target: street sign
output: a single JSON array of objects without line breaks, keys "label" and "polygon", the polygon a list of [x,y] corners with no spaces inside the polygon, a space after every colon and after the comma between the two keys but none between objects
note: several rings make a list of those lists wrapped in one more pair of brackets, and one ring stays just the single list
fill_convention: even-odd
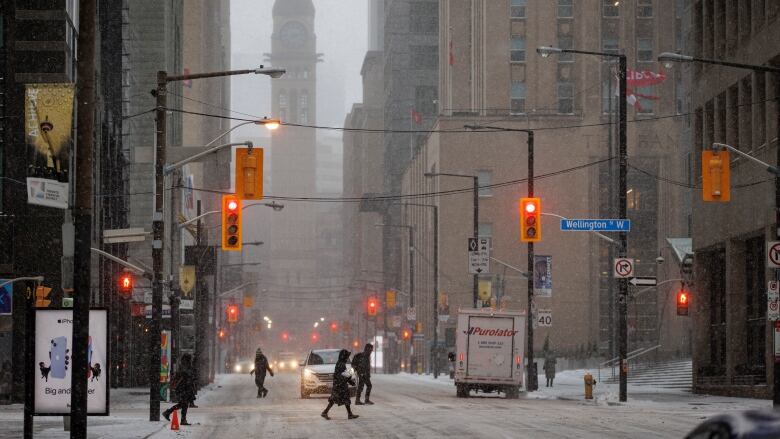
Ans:
[{"label": "street sign", "polygon": [[416,321],[416,309],[413,307],[411,307],[407,309],[407,320],[410,321]]},{"label": "street sign", "polygon": [[634,277],[634,260],[630,258],[614,258],[613,268],[614,266],[613,274],[615,278],[630,278]]},{"label": "street sign", "polygon": [[776,361],[780,356],[780,321],[776,321],[775,323],[774,332],[774,354]]},{"label": "street sign", "polygon": [[767,319],[770,321],[780,321],[780,290],[778,287],[778,281],[768,281],[767,304]]},{"label": "street sign", "polygon": [[179,309],[182,310],[194,310],[194,300],[185,299],[181,299],[179,303]]},{"label": "street sign", "polygon": [[773,268],[780,268],[780,242],[776,241],[769,241],[767,244],[767,257],[768,267]]},{"label": "street sign", "polygon": [[544,327],[552,327],[552,311],[549,309],[539,309],[536,314],[536,318],[537,326]]},{"label": "street sign", "polygon": [[103,233],[104,243],[108,244],[117,243],[122,243],[144,241],[150,232],[146,232],[143,228],[129,228],[125,229],[114,229],[104,230]]},{"label": "street sign", "polygon": [[191,298],[191,293],[195,284],[196,276],[196,267],[193,265],[184,265],[180,266],[179,281],[179,286],[182,293],[182,297],[187,298]]},{"label": "street sign", "polygon": [[657,277],[634,277],[628,282],[632,285],[637,286],[657,286]]},{"label": "street sign", "polygon": [[490,252],[491,242],[490,238],[468,238],[469,271],[470,274],[487,274],[490,270]]},{"label": "street sign", "polygon": [[630,232],[631,228],[631,221],[627,219],[560,219],[560,229],[563,231],[575,231],[598,232]]},{"label": "street sign", "polygon": [[400,315],[396,315],[392,317],[392,327],[395,328],[400,328],[402,323],[402,319]]}]

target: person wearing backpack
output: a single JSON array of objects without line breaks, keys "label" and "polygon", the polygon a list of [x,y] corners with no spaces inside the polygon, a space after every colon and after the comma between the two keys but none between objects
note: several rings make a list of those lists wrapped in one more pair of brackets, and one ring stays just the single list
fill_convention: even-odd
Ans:
[{"label": "person wearing backpack", "polygon": [[[366,344],[363,352],[358,353],[353,357],[352,366],[358,376],[358,386],[355,405],[373,405],[374,403],[370,399],[372,387],[370,376],[371,363],[370,361],[373,348],[372,344]],[[365,403],[360,401],[361,394],[364,386],[366,389]]]},{"label": "person wearing backpack", "polygon": [[175,410],[181,410],[181,420],[180,425],[190,425],[187,420],[188,409],[191,403],[195,400],[196,388],[193,374],[192,373],[192,358],[190,354],[184,354],[181,358],[176,372],[171,381],[171,389],[175,394],[177,404],[168,409],[163,412],[163,417],[170,422],[170,415]]}]

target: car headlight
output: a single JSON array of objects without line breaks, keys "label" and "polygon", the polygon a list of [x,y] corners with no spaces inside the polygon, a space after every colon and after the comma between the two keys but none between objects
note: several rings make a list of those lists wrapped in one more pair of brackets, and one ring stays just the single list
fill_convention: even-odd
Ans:
[{"label": "car headlight", "polygon": [[312,377],[313,376],[313,372],[309,369],[304,369],[304,377],[307,378],[307,379]]},{"label": "car headlight", "polygon": [[241,372],[242,368],[240,364],[236,364],[234,367],[234,372],[239,373]]},{"label": "car headlight", "polygon": [[280,361],[278,365],[279,369],[283,369],[285,367],[285,363],[282,361]]}]

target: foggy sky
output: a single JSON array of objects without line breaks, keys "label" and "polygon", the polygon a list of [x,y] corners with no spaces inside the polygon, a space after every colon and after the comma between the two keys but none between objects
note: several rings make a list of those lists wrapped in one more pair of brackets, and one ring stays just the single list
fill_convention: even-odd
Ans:
[{"label": "foggy sky", "polygon": [[[317,51],[324,54],[324,61],[318,65],[317,105],[317,121],[319,125],[342,126],[345,116],[352,104],[362,100],[362,86],[360,71],[367,46],[367,20],[368,8],[366,0],[313,0],[316,9],[315,28],[317,39]],[[231,69],[251,68],[264,63],[263,54],[271,51],[272,18],[271,13],[274,0],[231,0]],[[231,109],[257,116],[271,116],[270,78],[250,75],[233,77],[231,85]],[[249,126],[236,129],[233,139],[246,136],[255,137],[257,128]]]}]

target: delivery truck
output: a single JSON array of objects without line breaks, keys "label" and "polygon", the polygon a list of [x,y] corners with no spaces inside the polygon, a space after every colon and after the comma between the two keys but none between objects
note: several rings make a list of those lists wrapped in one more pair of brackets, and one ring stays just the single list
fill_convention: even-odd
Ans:
[{"label": "delivery truck", "polygon": [[524,312],[487,309],[461,309],[458,314],[454,366],[457,397],[468,397],[471,391],[488,393],[497,392],[502,393],[508,398],[518,398],[524,382],[524,369],[526,316]]}]

